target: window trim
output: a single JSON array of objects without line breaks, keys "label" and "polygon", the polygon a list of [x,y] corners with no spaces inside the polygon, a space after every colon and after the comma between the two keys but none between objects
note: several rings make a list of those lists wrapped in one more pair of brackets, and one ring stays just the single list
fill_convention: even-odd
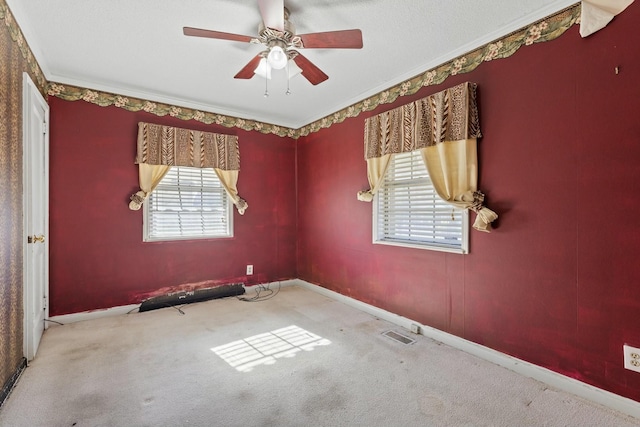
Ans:
[{"label": "window trim", "polygon": [[[462,218],[462,223],[461,248],[454,248],[426,242],[420,242],[396,239],[389,239],[379,235],[379,217],[380,195],[384,188],[384,183],[385,177],[383,177],[383,182],[381,187],[374,197],[372,204],[372,243],[376,244],[427,250],[450,253],[465,254],[469,254],[469,232],[470,228],[469,221],[469,213],[467,209],[461,210]],[[393,161],[396,154],[393,154],[391,161]]]},{"label": "window trim", "polygon": [[[150,226],[149,215],[150,215],[149,208],[150,204],[147,199],[143,205],[143,242],[159,242],[182,241],[187,241],[196,240],[200,241],[205,240],[217,240],[230,239],[234,237],[234,205],[224,187],[222,187],[223,197],[225,197],[227,201],[227,224],[228,234],[224,235],[210,235],[188,236],[169,236],[151,237],[149,231]],[[149,197],[150,197],[154,194],[152,193]],[[216,176],[218,180],[220,179]]]}]

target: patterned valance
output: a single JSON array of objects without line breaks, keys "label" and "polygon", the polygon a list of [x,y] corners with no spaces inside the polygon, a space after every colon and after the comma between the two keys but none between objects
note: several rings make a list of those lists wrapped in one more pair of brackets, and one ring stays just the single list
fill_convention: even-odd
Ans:
[{"label": "patterned valance", "polygon": [[476,83],[466,82],[427,97],[366,119],[365,124],[365,159],[378,158],[388,154],[394,154],[413,151],[431,146],[447,141],[453,141],[477,138],[481,136],[476,98]]},{"label": "patterned valance", "polygon": [[199,168],[215,168],[223,170],[240,170],[240,160],[237,136],[191,130],[155,124],[139,122],[138,129],[136,164],[162,165],[173,166],[187,166]]}]

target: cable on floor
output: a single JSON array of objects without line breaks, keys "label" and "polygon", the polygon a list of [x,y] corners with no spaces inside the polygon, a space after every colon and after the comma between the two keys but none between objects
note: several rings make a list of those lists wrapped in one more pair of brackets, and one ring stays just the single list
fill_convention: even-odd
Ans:
[{"label": "cable on floor", "polygon": [[[265,301],[274,297],[278,294],[281,288],[281,283],[282,282],[278,281],[278,286],[276,290],[271,289],[269,284],[260,284],[255,287],[256,293],[253,297],[237,297],[239,301],[250,302],[258,302]],[[264,292],[267,295],[263,295]]]},{"label": "cable on floor", "polygon": [[166,307],[171,307],[177,310],[180,314],[180,315],[184,315],[186,314],[181,308],[185,305],[177,306],[169,304],[165,304],[168,306]]},{"label": "cable on floor", "polygon": [[127,315],[132,313],[134,310],[138,310],[139,313],[140,306],[137,307],[135,307],[130,310],[126,313]]}]

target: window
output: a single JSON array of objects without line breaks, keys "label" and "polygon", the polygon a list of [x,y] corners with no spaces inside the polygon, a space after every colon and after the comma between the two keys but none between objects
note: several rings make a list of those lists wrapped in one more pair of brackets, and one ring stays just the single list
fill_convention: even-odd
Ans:
[{"label": "window", "polygon": [[456,208],[439,198],[430,180],[419,151],[397,154],[392,156],[383,182],[374,202],[374,243],[413,247],[461,253],[468,253],[468,214],[466,210]]},{"label": "window", "polygon": [[224,188],[221,184],[213,169],[204,169],[188,167],[172,167],[149,197],[144,206],[144,232],[143,241],[155,241],[189,239],[233,237],[232,220],[233,216],[232,205]]}]

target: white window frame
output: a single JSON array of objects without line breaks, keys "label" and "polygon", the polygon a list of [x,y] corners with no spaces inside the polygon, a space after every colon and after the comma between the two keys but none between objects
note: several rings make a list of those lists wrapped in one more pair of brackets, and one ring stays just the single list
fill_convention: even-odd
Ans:
[{"label": "white window frame", "polygon": [[[434,242],[413,240],[407,240],[384,236],[379,223],[384,220],[381,217],[383,213],[381,210],[382,204],[382,199],[387,182],[385,173],[382,185],[376,194],[373,201],[373,244],[379,244],[438,251],[452,253],[467,254],[469,249],[469,215],[468,210],[461,209],[451,206],[452,210],[461,215],[462,226],[461,233],[461,247],[455,247],[440,245]],[[432,188],[433,187],[427,173],[425,178],[417,178]],[[397,156],[410,155],[411,153],[392,154],[390,162],[395,162]],[[387,170],[387,174],[391,171],[394,163],[390,163]],[[421,164],[423,159],[420,159]]]},{"label": "white window frame", "polygon": [[[161,235],[155,236],[151,235],[149,218],[152,201],[147,199],[143,205],[143,242],[154,242],[167,241],[190,240],[213,239],[219,239],[232,238],[234,229],[233,224],[233,204],[223,186],[215,187],[215,191],[221,191],[222,199],[226,205],[225,215],[226,229],[224,234],[197,234],[177,236],[173,235]],[[219,182],[219,179],[212,169],[202,169],[202,171],[209,171],[214,175],[214,179]],[[193,190],[198,188],[195,186],[190,187],[187,185],[183,187]],[[156,190],[163,188],[162,180]],[[172,171],[176,168],[183,168],[187,169],[189,167],[181,167],[173,166]],[[155,191],[148,197],[151,199],[154,195]]]}]

